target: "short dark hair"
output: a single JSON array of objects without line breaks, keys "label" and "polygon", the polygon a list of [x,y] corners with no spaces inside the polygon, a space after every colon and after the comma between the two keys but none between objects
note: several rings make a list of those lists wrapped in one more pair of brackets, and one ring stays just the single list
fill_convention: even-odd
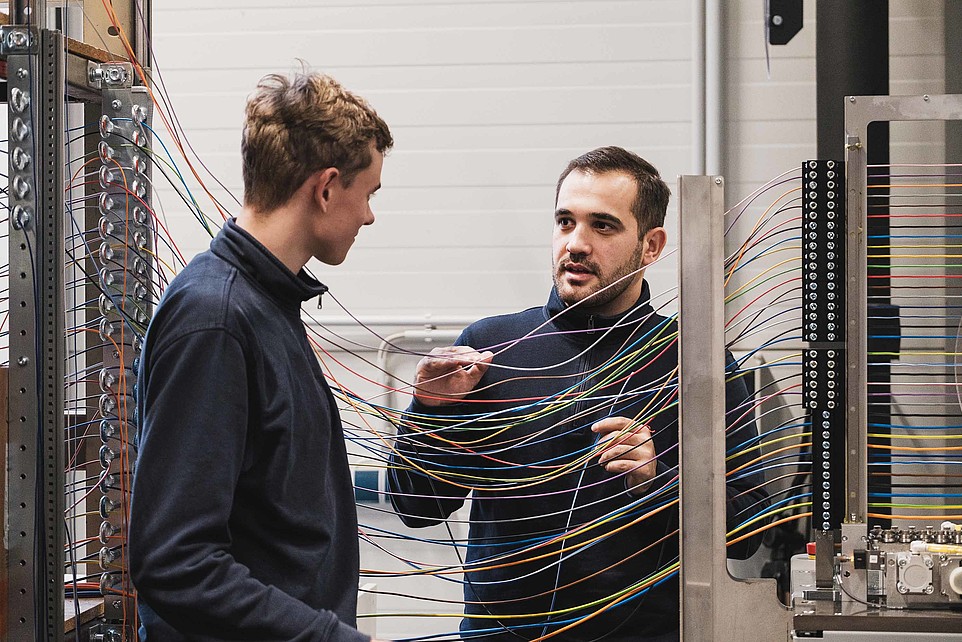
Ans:
[{"label": "short dark hair", "polygon": [[571,172],[576,170],[588,174],[624,173],[632,178],[636,185],[636,196],[631,208],[639,227],[639,238],[655,227],[663,226],[670,196],[670,190],[654,166],[636,154],[623,148],[615,146],[607,146],[592,150],[570,161],[559,177],[556,189],[556,204],[562,183]]},{"label": "short dark hair", "polygon": [[244,203],[256,211],[268,212],[285,204],[312,173],[331,167],[339,168],[343,182],[348,186],[359,172],[369,167],[372,160],[370,149],[372,142],[378,152],[384,153],[393,146],[393,139],[387,125],[364,99],[348,91],[333,78],[317,72],[301,72],[289,77],[273,73],[261,79],[254,94],[248,99],[241,147],[243,163]]}]

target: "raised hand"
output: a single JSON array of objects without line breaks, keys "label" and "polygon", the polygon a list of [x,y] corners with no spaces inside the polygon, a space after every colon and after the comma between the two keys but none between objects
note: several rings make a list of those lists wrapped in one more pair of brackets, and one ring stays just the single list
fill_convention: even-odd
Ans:
[{"label": "raised hand", "polygon": [[479,352],[468,346],[450,346],[433,349],[429,355],[421,359],[417,366],[415,381],[415,397],[423,404],[429,406],[440,406],[454,403],[472,391],[487,369],[493,357],[493,353],[489,351]]}]

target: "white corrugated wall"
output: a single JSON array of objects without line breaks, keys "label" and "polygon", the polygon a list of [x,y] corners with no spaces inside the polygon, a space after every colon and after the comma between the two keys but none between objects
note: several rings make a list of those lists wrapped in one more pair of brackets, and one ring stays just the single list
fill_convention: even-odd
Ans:
[{"label": "white corrugated wall", "polygon": [[[241,188],[238,146],[244,99],[262,74],[296,68],[298,58],[332,74],[369,99],[392,126],[397,143],[384,168],[384,188],[375,201],[378,223],[362,232],[348,261],[339,268],[318,270],[341,302],[357,315],[478,316],[541,304],[548,288],[549,240],[555,178],[569,158],[600,144],[621,144],[652,160],[668,180],[691,171],[691,3],[674,0],[517,1],[359,0],[352,2],[308,0],[271,3],[264,0],[167,0],[155,4],[154,41],[157,63],[179,119],[206,165],[239,197]],[[771,78],[767,78],[761,1],[741,0],[726,5],[726,168],[729,201],[815,154],[814,1],[805,2],[806,27],[788,46],[771,48]],[[941,2],[891,0],[892,93],[938,93],[942,88]],[[188,255],[204,249],[207,241],[168,192],[159,191],[173,232]],[[652,279],[672,279],[676,269],[667,261],[651,271]],[[920,141],[918,132],[894,130],[895,146]]]}]

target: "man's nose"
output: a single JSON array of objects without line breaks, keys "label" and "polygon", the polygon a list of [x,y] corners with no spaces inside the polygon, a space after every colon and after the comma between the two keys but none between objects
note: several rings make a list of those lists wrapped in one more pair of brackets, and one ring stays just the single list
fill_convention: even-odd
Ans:
[{"label": "man's nose", "polygon": [[569,235],[566,245],[566,250],[571,255],[586,255],[590,253],[590,243],[588,242],[587,235],[582,228],[578,227]]}]

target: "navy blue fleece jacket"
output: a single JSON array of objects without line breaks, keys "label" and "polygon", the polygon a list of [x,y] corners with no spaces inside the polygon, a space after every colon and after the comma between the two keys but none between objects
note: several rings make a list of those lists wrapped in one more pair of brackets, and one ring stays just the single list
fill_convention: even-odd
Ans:
[{"label": "navy blue fleece jacket", "polygon": [[299,312],[301,303],[326,291],[325,287],[302,272],[296,275],[234,222],[229,220],[207,251],[194,259],[171,283],[157,309],[147,334],[138,381],[138,412],[142,422],[130,520],[129,547],[130,570],[140,597],[141,621],[149,642],[188,640],[238,640],[318,642],[368,641],[355,627],[359,560],[356,510],[342,428],[334,400],[306,336]]},{"label": "navy blue fleece jacket", "polygon": [[[676,488],[671,485],[678,466],[677,364],[677,324],[653,312],[647,282],[635,308],[618,318],[601,318],[564,305],[553,290],[546,306],[482,320],[465,329],[457,344],[496,352],[494,363],[464,402],[435,408],[414,401],[406,418],[419,428],[401,427],[389,477],[392,502],[406,524],[417,527],[438,523],[462,506],[472,485],[469,542],[465,555],[463,635],[471,639],[504,640],[532,639],[609,606],[554,640],[670,640],[678,638],[679,601],[677,580],[673,578],[624,599],[609,599],[678,559]],[[659,472],[645,502],[625,493],[625,477],[608,474],[595,457],[579,464],[596,440],[589,426],[607,416],[640,417],[652,430]],[[749,408],[744,380],[732,371],[726,387],[730,450],[757,434]],[[729,481],[729,521],[733,526],[759,511],[767,501],[758,476],[746,475]],[[609,515],[606,524],[558,541],[560,534]],[[757,538],[728,551],[731,556],[748,556],[757,546]],[[558,403],[562,394],[584,396],[572,403]],[[557,611],[555,616],[508,617]],[[499,619],[475,618],[471,615],[507,616]]]}]

